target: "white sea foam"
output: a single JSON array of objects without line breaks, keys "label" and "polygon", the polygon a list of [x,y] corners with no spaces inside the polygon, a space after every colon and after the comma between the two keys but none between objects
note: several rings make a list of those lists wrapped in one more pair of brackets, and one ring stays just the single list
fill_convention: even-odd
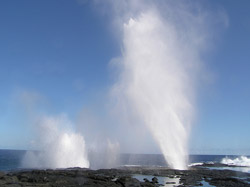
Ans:
[{"label": "white sea foam", "polygon": [[241,156],[239,157],[238,157],[234,159],[233,159],[226,157],[222,159],[221,163],[224,164],[230,165],[233,166],[241,166],[250,167],[250,158],[249,158],[245,156]]},{"label": "white sea foam", "polygon": [[188,165],[188,167],[197,166],[203,165],[203,163],[192,163]]},{"label": "white sea foam", "polygon": [[204,163],[206,164],[210,164],[211,165],[216,164],[212,161],[208,161]]},{"label": "white sea foam", "polygon": [[123,165],[121,166],[128,167],[142,167],[142,165]]},{"label": "white sea foam", "polygon": [[38,134],[34,147],[40,151],[35,152],[33,151],[28,151],[24,157],[22,163],[23,167],[28,168],[61,168],[76,167],[80,167],[89,168],[89,162],[87,158],[87,154],[84,139],[82,135],[73,132],[72,127],[72,123],[68,120],[66,116],[62,115],[57,117],[48,117],[46,116],[38,120],[37,126],[39,130]]}]

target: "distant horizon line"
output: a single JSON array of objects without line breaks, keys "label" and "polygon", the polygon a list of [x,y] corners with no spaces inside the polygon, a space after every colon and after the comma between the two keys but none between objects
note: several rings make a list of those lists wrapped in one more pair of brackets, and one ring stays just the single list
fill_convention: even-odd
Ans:
[{"label": "distant horizon line", "polygon": [[[250,154],[220,154],[222,153],[218,154],[204,154],[190,153],[192,154],[188,154],[188,156],[194,156],[198,155],[201,156],[199,155],[209,156],[207,155],[216,156],[214,155],[219,156],[250,156]],[[163,155],[162,153],[118,153],[121,155],[160,155],[164,156]],[[34,151],[39,152],[39,150],[32,150],[18,149],[2,148],[0,148],[0,151]]]}]

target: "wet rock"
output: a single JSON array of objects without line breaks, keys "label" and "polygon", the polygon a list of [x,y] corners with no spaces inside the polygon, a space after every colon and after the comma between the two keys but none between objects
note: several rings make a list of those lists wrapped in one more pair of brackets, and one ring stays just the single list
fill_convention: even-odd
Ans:
[{"label": "wet rock", "polygon": [[158,183],[158,179],[155,177],[152,178],[152,183],[155,183],[153,184]]},{"label": "wet rock", "polygon": [[141,185],[140,186],[140,181],[134,178],[128,177],[123,177],[119,179],[116,181],[122,185],[122,186],[127,187],[140,187]]},{"label": "wet rock", "polygon": [[6,184],[17,184],[19,182],[17,177],[15,176],[8,176],[10,177],[5,177],[5,180]]},{"label": "wet rock", "polygon": [[241,180],[242,179],[233,178],[229,177],[231,178],[214,178],[210,180],[210,184],[217,186],[222,186],[233,187],[237,186],[238,187],[243,187],[250,186],[250,184],[247,183]]},{"label": "wet rock", "polygon": [[[8,184],[10,185],[6,185],[6,187],[21,187],[21,185],[19,184]],[[4,186],[3,185],[3,187],[4,187]]]},{"label": "wet rock", "polygon": [[6,181],[5,180],[1,180],[0,178],[0,186],[2,186],[6,184]]},{"label": "wet rock", "polygon": [[0,172],[0,179],[2,179],[5,175],[5,173],[4,172]]},{"label": "wet rock", "polygon": [[23,174],[17,175],[17,176],[19,180],[19,181],[24,182],[28,182],[29,180],[29,175],[24,173]]},{"label": "wet rock", "polygon": [[167,168],[151,168],[139,167],[133,168],[125,167],[127,168],[115,169],[92,170],[77,168],[54,170],[43,170],[21,171],[5,173],[0,173],[0,186],[13,187],[25,186],[44,187],[62,187],[60,186],[69,187],[77,186],[98,187],[153,187],[160,186],[159,182],[157,177],[153,177],[151,181],[144,179],[144,181],[140,181],[132,177],[134,174],[138,174],[154,176],[172,177],[180,179],[180,184],[173,182],[168,182],[165,184],[172,184],[182,186],[200,186],[204,180],[211,185],[218,186],[250,186],[247,182],[250,178],[250,174],[248,173],[239,172],[228,170],[212,170],[201,168],[193,168],[189,170],[175,170]]},{"label": "wet rock", "polygon": [[156,187],[156,185],[149,182],[143,182],[142,184],[141,182],[141,187]]},{"label": "wet rock", "polygon": [[176,184],[176,182],[167,182],[164,184]]}]

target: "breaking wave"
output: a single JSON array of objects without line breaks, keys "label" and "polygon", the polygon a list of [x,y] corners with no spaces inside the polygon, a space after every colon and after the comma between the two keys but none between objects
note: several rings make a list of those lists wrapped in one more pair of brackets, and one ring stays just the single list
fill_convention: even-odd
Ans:
[{"label": "breaking wave", "polygon": [[226,157],[222,159],[221,163],[224,164],[232,166],[239,166],[250,167],[250,158],[249,158],[245,156],[239,156],[241,157],[234,158],[234,159]]}]

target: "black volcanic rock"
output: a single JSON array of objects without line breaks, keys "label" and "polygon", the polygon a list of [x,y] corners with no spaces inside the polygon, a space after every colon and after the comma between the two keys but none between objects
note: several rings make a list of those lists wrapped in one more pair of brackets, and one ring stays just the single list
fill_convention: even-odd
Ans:
[{"label": "black volcanic rock", "polygon": [[158,179],[155,177],[152,178],[152,183],[155,183],[153,184],[158,183]]},{"label": "black volcanic rock", "polygon": [[[207,181],[210,185],[219,186],[242,186],[246,187],[249,186],[250,174],[246,173],[228,170],[213,170],[196,167],[189,170],[182,170],[184,171],[163,168],[127,167],[117,169],[111,169],[93,170],[77,168],[54,170],[39,170],[19,171],[4,173],[0,171],[0,187],[21,187],[25,186],[42,187],[71,187],[75,186],[98,187],[157,187],[164,184],[159,184],[158,176],[173,178],[179,178],[180,184],[175,184],[175,182],[167,182],[167,184],[173,184],[177,186],[201,186],[203,181]],[[154,176],[151,181],[148,180],[140,181],[132,177],[137,174]]]},{"label": "black volcanic rock", "polygon": [[0,173],[0,179],[2,179],[5,175],[5,173],[1,172]]}]

